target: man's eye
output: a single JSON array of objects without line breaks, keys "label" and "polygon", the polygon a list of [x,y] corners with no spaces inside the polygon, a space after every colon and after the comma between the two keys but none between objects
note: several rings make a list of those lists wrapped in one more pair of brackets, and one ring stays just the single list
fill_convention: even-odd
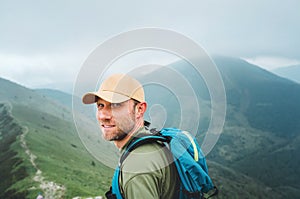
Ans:
[{"label": "man's eye", "polygon": [[101,104],[97,104],[97,105],[98,110],[99,108],[103,108],[104,106],[104,105],[100,103]]},{"label": "man's eye", "polygon": [[121,106],[121,103],[112,103],[111,106],[113,108],[117,108]]}]

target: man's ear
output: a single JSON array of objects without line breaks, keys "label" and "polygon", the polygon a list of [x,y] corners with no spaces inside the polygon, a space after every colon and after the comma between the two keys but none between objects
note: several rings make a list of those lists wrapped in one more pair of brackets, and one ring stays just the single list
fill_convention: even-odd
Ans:
[{"label": "man's ear", "polygon": [[146,102],[142,102],[136,105],[136,110],[135,110],[137,115],[139,116],[137,117],[143,117],[143,116],[146,111],[147,107],[147,103]]}]

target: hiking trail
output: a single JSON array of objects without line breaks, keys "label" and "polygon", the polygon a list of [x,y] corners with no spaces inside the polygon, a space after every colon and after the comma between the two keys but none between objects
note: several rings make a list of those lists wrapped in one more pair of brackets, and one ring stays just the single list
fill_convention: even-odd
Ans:
[{"label": "hiking trail", "polygon": [[33,178],[34,181],[39,183],[40,185],[39,187],[43,190],[43,194],[45,199],[62,199],[64,198],[64,194],[66,190],[66,188],[62,185],[60,185],[52,181],[47,181],[43,175],[42,171],[40,170],[35,161],[36,157],[37,159],[36,155],[33,154],[29,148],[25,139],[25,138],[28,133],[28,127],[24,127],[23,133],[21,134],[20,139],[21,146],[24,150],[27,155],[28,155],[29,159],[29,160],[32,165],[36,170],[36,173],[34,177]]}]

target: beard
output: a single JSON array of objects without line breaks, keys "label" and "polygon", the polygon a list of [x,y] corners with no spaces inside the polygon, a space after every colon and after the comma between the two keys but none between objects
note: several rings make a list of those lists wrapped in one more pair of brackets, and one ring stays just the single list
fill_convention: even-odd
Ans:
[{"label": "beard", "polygon": [[128,133],[123,132],[119,132],[118,134],[113,137],[112,137],[109,139],[108,140],[106,139],[108,141],[119,141],[124,139],[128,134]]},{"label": "beard", "polygon": [[[130,114],[128,117],[124,117],[117,120],[115,123],[114,127],[110,129],[107,129],[103,127],[101,127],[102,129],[102,136],[105,140],[110,141],[118,141],[124,139],[128,134],[129,133],[133,131],[136,125],[135,116],[134,114]],[[109,124],[111,122],[109,121],[105,122],[102,123],[106,124],[105,123]]]}]

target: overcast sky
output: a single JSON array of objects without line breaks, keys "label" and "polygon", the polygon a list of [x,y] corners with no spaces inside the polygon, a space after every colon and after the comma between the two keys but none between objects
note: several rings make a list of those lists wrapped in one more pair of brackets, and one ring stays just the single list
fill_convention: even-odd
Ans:
[{"label": "overcast sky", "polygon": [[31,88],[44,87],[49,87],[71,91],[71,84],[74,80],[80,68],[87,57],[99,44],[117,34],[134,29],[146,27],[154,27],[170,29],[185,35],[195,41],[205,49],[209,55],[218,54],[244,58],[267,69],[300,63],[300,0],[191,0],[187,1],[177,0],[132,0],[114,1],[90,0],[85,1],[73,0],[52,0],[46,1],[34,0],[0,0],[0,76],[22,84]]}]

